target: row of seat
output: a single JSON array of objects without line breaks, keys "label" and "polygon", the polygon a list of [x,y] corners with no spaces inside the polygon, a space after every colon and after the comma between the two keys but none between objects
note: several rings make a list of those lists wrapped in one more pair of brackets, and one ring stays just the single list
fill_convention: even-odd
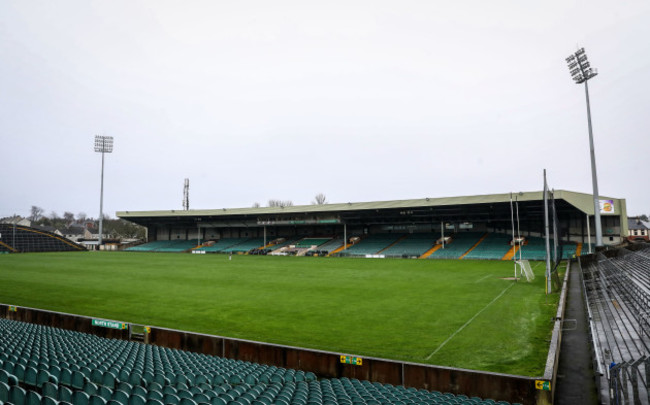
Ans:
[{"label": "row of seat", "polygon": [[362,256],[376,254],[380,251],[388,247],[404,236],[403,234],[372,234],[374,235],[369,235],[340,253],[341,256]]},{"label": "row of seat", "polygon": [[197,242],[196,240],[162,240],[158,241],[155,241],[136,246],[130,247],[124,250],[130,251],[151,252],[183,252],[191,249],[196,246]]},{"label": "row of seat", "polygon": [[69,251],[85,251],[86,249],[82,246],[69,240],[64,237],[44,230],[21,226],[16,226],[8,224],[0,224],[0,252],[46,252]]},{"label": "row of seat", "polygon": [[39,405],[228,405],[386,405],[445,404],[482,405],[495,404],[495,401],[433,391],[419,390],[346,378],[317,380],[313,373],[228,359],[121,340],[107,339],[87,334],[4,319],[0,319],[0,403]]},{"label": "row of seat", "polygon": [[429,233],[418,233],[416,234],[410,234],[406,237],[401,239],[381,252],[381,253],[387,257],[418,257],[422,255],[433,247],[440,236],[439,234]]}]

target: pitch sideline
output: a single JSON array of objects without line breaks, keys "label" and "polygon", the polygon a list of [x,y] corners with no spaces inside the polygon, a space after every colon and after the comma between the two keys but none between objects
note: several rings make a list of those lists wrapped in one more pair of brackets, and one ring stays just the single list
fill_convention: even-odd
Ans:
[{"label": "pitch sideline", "polygon": [[501,296],[505,294],[506,291],[514,285],[512,282],[511,284],[502,290],[503,291],[478,312],[464,324],[460,327],[434,350],[431,354],[424,359],[429,360],[434,355],[443,347],[454,337],[466,327],[475,319],[485,310],[491,305],[498,300]]}]

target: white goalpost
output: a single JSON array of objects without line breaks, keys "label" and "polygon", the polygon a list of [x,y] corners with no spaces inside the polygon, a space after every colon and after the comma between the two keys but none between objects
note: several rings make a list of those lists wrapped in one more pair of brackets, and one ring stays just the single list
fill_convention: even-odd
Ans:
[{"label": "white goalpost", "polygon": [[520,274],[524,276],[529,283],[533,280],[534,280],[535,276],[528,260],[517,260],[516,262],[516,266],[519,267],[520,273]]}]

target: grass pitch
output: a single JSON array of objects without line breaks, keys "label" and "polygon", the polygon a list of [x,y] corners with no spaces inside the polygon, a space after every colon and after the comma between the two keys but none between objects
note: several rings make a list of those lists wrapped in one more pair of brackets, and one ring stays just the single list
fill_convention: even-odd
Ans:
[{"label": "grass pitch", "polygon": [[558,296],[544,294],[543,265],[533,266],[537,277],[533,283],[503,280],[513,274],[512,262],[493,261],[372,259],[234,256],[230,262],[228,256],[122,252],[90,252],[86,253],[49,253],[0,255],[0,302],[177,329],[360,355],[530,376],[543,374]]}]

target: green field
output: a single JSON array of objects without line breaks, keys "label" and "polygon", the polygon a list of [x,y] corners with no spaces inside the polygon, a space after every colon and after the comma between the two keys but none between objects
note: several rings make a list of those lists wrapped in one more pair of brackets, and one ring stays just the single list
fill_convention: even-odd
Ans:
[{"label": "green field", "polygon": [[0,302],[177,329],[346,353],[481,370],[533,376],[543,374],[558,296],[544,294],[543,264],[536,266],[534,283],[503,280],[513,274],[513,263],[498,261],[462,261],[236,256],[230,262],[227,255],[199,255],[154,253],[90,252],[86,253],[49,253],[0,255]]}]

